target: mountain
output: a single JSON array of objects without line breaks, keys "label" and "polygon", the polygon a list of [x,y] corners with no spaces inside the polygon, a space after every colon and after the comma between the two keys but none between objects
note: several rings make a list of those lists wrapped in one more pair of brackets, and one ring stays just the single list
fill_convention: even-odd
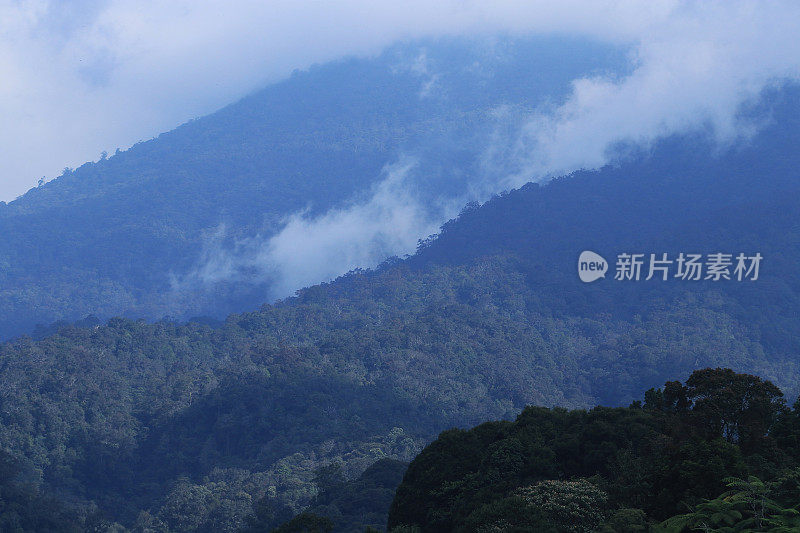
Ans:
[{"label": "mountain", "polygon": [[[573,407],[628,405],[648,389],[702,367],[725,367],[762,376],[781,388],[791,402],[800,388],[798,377],[800,226],[797,173],[800,131],[798,87],[787,86],[767,95],[757,113],[772,117],[753,138],[721,147],[701,132],[667,139],[645,151],[628,150],[612,165],[595,172],[579,172],[544,185],[531,184],[467,208],[409,258],[388,260],[375,270],[359,270],[253,312],[234,314],[213,327],[196,322],[111,320],[105,325],[66,326],[40,341],[25,337],[0,345],[0,446],[22,481],[71,508],[100,510],[96,517],[141,529],[158,525],[177,531],[231,531],[246,525],[247,515],[265,509],[300,511],[315,501],[323,468],[339,462],[347,480],[354,480],[378,458],[408,461],[444,428],[471,426],[488,419],[512,419],[527,405]],[[760,277],[755,281],[615,280],[612,274],[618,253],[762,253]],[[577,278],[577,258],[582,250],[593,250],[613,264],[606,278],[587,285]]]},{"label": "mountain", "polygon": [[[460,195],[466,191],[462,176],[476,173],[481,153],[498,124],[497,110],[529,110],[558,101],[567,94],[572,79],[604,69],[622,69],[623,51],[585,41],[560,38],[523,38],[511,40],[445,40],[397,45],[377,57],[348,59],[310,68],[209,115],[111,156],[70,171],[0,208],[0,339],[30,332],[35,325],[94,316],[158,319],[168,315],[179,318],[206,315],[218,318],[292,293],[298,286],[276,288],[268,273],[210,268],[216,249],[232,251],[257,239],[268,239],[284,226],[286,217],[300,212],[313,216],[358,200],[385,176],[384,169],[410,156],[418,162],[420,195],[435,204],[438,195]],[[333,277],[345,272],[324,273]]]}]

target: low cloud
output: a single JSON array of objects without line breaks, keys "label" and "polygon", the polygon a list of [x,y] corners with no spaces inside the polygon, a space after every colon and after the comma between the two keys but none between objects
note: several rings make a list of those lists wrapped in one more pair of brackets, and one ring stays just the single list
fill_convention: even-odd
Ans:
[{"label": "low cloud", "polygon": [[[758,125],[742,119],[737,111],[767,87],[800,78],[800,4],[792,0],[768,2],[736,1],[501,1],[383,2],[356,0],[328,3],[305,1],[239,2],[102,0],[76,3],[0,1],[0,128],[1,194],[8,197],[66,164],[73,164],[172,127],[176,123],[210,111],[266,83],[286,76],[292,70],[347,55],[372,55],[398,40],[443,36],[537,34],[583,36],[631,48],[630,68],[624,76],[575,79],[571,94],[564,104],[522,119],[511,116],[511,125],[483,148],[484,173],[461,180],[461,191],[433,201],[416,197],[407,185],[422,169],[402,163],[390,168],[368,198],[316,217],[297,212],[276,235],[239,241],[231,251],[208,248],[204,261],[189,278],[206,282],[239,277],[271,279],[280,294],[333,277],[355,267],[373,265],[387,256],[406,253],[450,215],[458,202],[486,199],[492,193],[584,168],[597,168],[608,162],[619,143],[649,144],[662,137],[691,130],[709,131],[722,144],[747,138]],[[435,89],[437,79],[421,55],[418,67],[430,82],[419,94]],[[209,242],[223,240],[223,231]]]},{"label": "low cloud", "polygon": [[0,199],[10,200],[36,183],[40,177],[54,178],[62,168],[97,159],[101,151],[111,152],[170,129],[191,118],[205,115],[260,87],[288,76],[294,70],[349,55],[371,56],[399,40],[443,36],[505,33],[557,33],[586,35],[613,42],[631,42],[672,11],[675,1],[656,0],[645,3],[635,1],[591,2],[567,0],[556,3],[549,0],[517,1],[410,0],[405,2],[366,0],[320,2],[313,0],[241,0],[233,3],[219,0],[73,0],[0,0]]},{"label": "low cloud", "polygon": [[436,232],[442,218],[451,214],[445,209],[433,215],[423,207],[424,203],[411,195],[406,181],[414,163],[404,161],[386,169],[386,177],[378,184],[368,200],[343,209],[334,209],[317,218],[308,218],[302,214],[293,215],[280,232],[268,240],[256,258],[256,262],[274,275],[273,287],[277,294],[285,294],[358,267],[373,266],[389,256],[409,254],[415,250],[419,237]]},{"label": "low cloud", "polygon": [[[533,181],[541,181],[576,170],[598,168],[609,162],[615,146],[626,144],[646,146],[665,136],[695,130],[709,132],[722,146],[749,137],[759,125],[739,116],[742,105],[756,101],[764,88],[800,78],[800,44],[795,35],[800,26],[800,6],[790,3],[755,4],[747,2],[668,2],[637,9],[626,3],[609,5],[601,23],[616,19],[617,25],[602,29],[586,17],[569,17],[550,6],[538,21],[549,20],[549,30],[569,30],[612,40],[633,41],[630,72],[622,77],[593,77],[574,80],[571,94],[564,104],[522,119],[506,110],[497,109],[499,127],[494,138],[485,142],[482,173],[464,179],[460,193],[435,200],[444,208],[432,211],[422,208],[431,200],[415,198],[409,194],[409,166],[394,167],[369,200],[310,219],[302,212],[290,218],[281,232],[267,239],[248,241],[248,253],[235,255],[233,262],[274,278],[275,296],[284,296],[301,287],[329,279],[356,267],[372,267],[387,256],[411,253],[417,240],[431,233],[466,201],[483,201],[495,193]],[[435,81],[436,77],[421,55],[413,66]],[[506,20],[506,27],[521,30],[525,24]],[[213,262],[231,263],[231,256],[222,255]],[[589,8],[583,14],[598,13]]]},{"label": "low cloud", "polygon": [[708,2],[684,5],[670,17],[650,29],[640,39],[633,57],[635,68],[630,75],[618,80],[597,78],[575,80],[572,94],[568,101],[549,115],[536,115],[525,125],[513,146],[513,152],[503,154],[519,163],[518,172],[505,178],[504,185],[518,186],[525,182],[565,174],[574,170],[598,168],[607,163],[613,146],[624,143],[645,146],[664,136],[695,130],[709,131],[722,145],[748,138],[759,127],[752,117],[743,120],[739,112],[743,105],[756,102],[765,88],[800,78],[800,42],[796,37],[800,24],[800,5],[781,3]]},{"label": "low cloud", "polygon": [[202,285],[209,286],[221,281],[262,283],[270,287],[270,297],[277,298],[288,296],[299,288],[327,280],[357,268],[374,266],[393,255],[406,255],[414,252],[420,238],[436,232],[441,221],[454,215],[457,204],[453,202],[432,203],[411,193],[411,177],[416,167],[416,161],[406,159],[385,168],[381,179],[364,199],[312,218],[306,211],[296,213],[286,219],[281,231],[272,236],[243,239],[225,248],[226,228],[221,226],[209,236],[198,268],[173,284],[176,290]]}]

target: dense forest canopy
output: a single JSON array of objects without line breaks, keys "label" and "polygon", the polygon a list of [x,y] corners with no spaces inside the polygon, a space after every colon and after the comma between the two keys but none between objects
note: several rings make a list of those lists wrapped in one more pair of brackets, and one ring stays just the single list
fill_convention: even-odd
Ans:
[{"label": "dense forest canopy", "polygon": [[191,2],[0,0],[0,184],[9,196],[23,183],[39,184],[10,202],[0,201],[0,533],[800,533],[800,2],[599,2],[383,1]]},{"label": "dense forest canopy", "polygon": [[678,533],[692,531],[796,531],[800,523],[800,403],[789,409],[779,388],[755,376],[736,373],[728,369],[696,370],[684,384],[670,380],[664,387],[647,391],[643,399],[626,408],[597,407],[588,411],[528,407],[512,422],[487,422],[472,429],[445,431],[412,462],[394,498],[389,519],[390,531],[450,531],[645,532]]},{"label": "dense forest canopy", "polygon": [[[250,313],[232,316],[220,326],[115,320],[104,326],[66,327],[44,340],[21,339],[3,346],[0,355],[2,444],[35,487],[102,510],[101,515],[127,524],[164,522],[180,530],[199,530],[224,519],[209,511],[194,522],[182,522],[180,509],[251,509],[253,501],[296,512],[311,504],[316,493],[313,474],[317,468],[339,461],[352,477],[382,456],[409,461],[426,440],[447,427],[472,425],[491,418],[512,418],[525,404],[587,406],[598,402],[620,404],[676,369],[689,370],[698,360],[705,364],[731,364],[772,375],[794,387],[791,359],[772,358],[772,344],[756,349],[751,338],[742,334],[763,326],[756,322],[741,330],[744,315],[734,296],[708,286],[696,294],[680,292],[667,308],[647,308],[636,318],[609,315],[608,310],[584,317],[564,315],[554,303],[571,296],[561,289],[548,295],[532,286],[523,259],[508,254],[480,257],[461,265],[399,263],[373,272],[354,273],[331,284],[304,290],[297,298]],[[224,522],[230,527],[244,525],[245,511]],[[215,504],[220,492],[233,494]]]},{"label": "dense forest canopy", "polygon": [[[231,315],[224,321],[158,322],[88,319],[74,325],[57,324],[34,339],[23,336],[0,347],[0,444],[19,481],[11,490],[22,509],[47,501],[76,512],[76,524],[92,520],[117,522],[131,528],[166,527],[177,531],[232,530],[246,526],[255,505],[274,520],[323,505],[315,478],[317,470],[338,462],[348,483],[379,459],[410,461],[425,443],[447,428],[472,426],[488,419],[512,419],[527,405],[578,407],[628,405],[649,388],[702,367],[727,367],[764,377],[794,397],[800,384],[797,370],[800,248],[796,231],[775,231],[775,227],[800,228],[796,175],[799,130],[790,87],[772,98],[776,120],[748,145],[715,153],[703,136],[676,137],[597,172],[581,172],[543,186],[529,185],[465,210],[411,258],[389,260],[375,270],[357,271],[256,311]],[[609,279],[582,285],[576,274],[577,255],[587,248],[612,258],[617,252],[760,252],[764,257],[761,276],[756,282],[622,282]],[[375,524],[365,510],[360,523]]]},{"label": "dense forest canopy", "polygon": [[[403,145],[427,146],[426,156],[459,156],[430,141],[429,132],[491,131],[489,93],[511,106],[531,106],[521,95],[458,82],[465,94],[417,105],[419,78],[390,68],[392,55],[312,69],[213,115],[108,159],[82,167],[0,209],[2,281],[0,335],[15,336],[37,321],[95,315],[74,323],[57,322],[0,345],[0,526],[17,531],[100,530],[169,531],[354,530],[381,526],[405,464],[414,460],[394,500],[389,526],[432,530],[551,526],[586,519],[586,528],[661,527],[677,532],[708,519],[791,522],[796,504],[798,409],[784,403],[800,390],[797,354],[800,349],[800,212],[798,87],[776,87],[748,113],[771,117],[747,141],[720,146],[703,131],[667,138],[647,148],[624,147],[613,164],[500,194],[482,205],[470,204],[412,255],[300,290],[294,297],[263,305],[267,288],[239,279],[210,292],[175,294],[167,272],[192,269],[208,231],[229,222],[231,240],[276,227],[281,216],[302,208],[311,196],[320,211],[364,189]],[[605,280],[583,285],[576,274],[577,255],[586,249],[611,259],[620,253],[759,253],[765,258],[757,281]],[[314,121],[290,105],[328,85]],[[544,504],[554,499],[587,503],[576,517]],[[187,314],[214,310],[213,318],[153,320],[176,308]],[[502,75],[532,84],[511,62]],[[770,513],[748,512],[756,494]],[[433,173],[428,188],[443,188],[442,174]],[[665,381],[708,367],[682,383]],[[566,65],[565,81],[586,65]],[[470,158],[459,171],[475,170],[479,161]],[[444,53],[471,55],[455,46]],[[524,42],[514,53],[526,58]]]}]

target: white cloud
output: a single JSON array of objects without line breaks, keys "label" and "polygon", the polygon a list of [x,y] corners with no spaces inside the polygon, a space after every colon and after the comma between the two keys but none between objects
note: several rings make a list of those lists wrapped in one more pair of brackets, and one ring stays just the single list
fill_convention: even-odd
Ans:
[{"label": "white cloud", "polygon": [[208,113],[265,84],[288,75],[294,69],[352,54],[374,54],[397,40],[429,36],[496,32],[557,32],[589,35],[612,41],[631,41],[671,12],[675,2],[498,1],[416,0],[401,2],[366,0],[340,0],[332,3],[307,0],[238,1],[178,0],[163,2],[152,0],[90,0],[67,2],[52,0],[0,0],[0,198],[10,199],[34,184],[42,176],[54,177],[61,168],[96,159],[102,150],[110,151],[153,136],[191,118]]},{"label": "white cloud", "polygon": [[[386,255],[410,252],[410,244],[453,214],[452,205],[468,200],[484,200],[494,192],[578,170],[599,168],[609,161],[610,149],[619,143],[649,144],[664,136],[696,129],[710,131],[720,143],[729,143],[752,134],[754,125],[738,117],[743,103],[757,100],[762,90],[771,84],[800,79],[800,41],[795,37],[800,29],[800,4],[727,2],[682,3],[653,20],[644,17],[629,19],[639,23],[620,28],[619,36],[629,37],[625,30],[642,30],[637,36],[635,64],[630,74],[619,79],[593,78],[574,80],[572,96],[560,107],[530,118],[515,133],[502,135],[486,146],[486,174],[463,184],[463,194],[447,208],[426,217],[415,214],[417,222],[397,225],[402,241],[379,251],[369,248],[377,231],[390,242],[395,226],[385,217],[361,216],[370,211],[362,205],[335,211],[314,221],[297,216],[262,251],[258,263],[263,269],[302,274],[294,278],[284,275],[280,295],[309,284],[331,278],[356,266],[375,266]],[[347,253],[346,265],[330,262],[341,255],[339,245],[362,253]],[[406,197],[398,211],[404,215],[420,210]],[[404,189],[395,187],[390,191],[403,199]],[[397,206],[381,195],[380,203]],[[570,20],[578,27],[587,20]]]},{"label": "white cloud", "polygon": [[432,207],[410,193],[409,180],[417,162],[406,159],[385,168],[381,179],[364,199],[315,217],[309,217],[306,212],[295,213],[286,219],[280,233],[266,237],[257,236],[237,241],[232,247],[225,248],[226,228],[221,225],[208,239],[197,269],[185,276],[173,280],[175,291],[222,281],[265,282],[270,286],[270,296],[277,298],[289,295],[299,288],[329,279],[359,267],[373,266],[393,255],[404,255],[414,252],[419,238],[436,232],[440,222],[454,215],[458,205],[450,202]]},{"label": "white cloud", "polygon": [[629,76],[619,80],[598,78],[575,80],[571,98],[551,115],[536,117],[527,124],[513,156],[523,163],[518,173],[507,180],[505,184],[517,186],[532,179],[563,174],[581,168],[597,168],[606,163],[609,147],[620,142],[647,144],[661,137],[690,129],[709,128],[720,142],[729,142],[753,132],[751,126],[736,115],[742,104],[757,100],[764,87],[800,78],[800,41],[796,38],[800,25],[800,4],[737,2],[708,2],[685,5],[641,36],[637,48],[637,66]]},{"label": "white cloud", "polygon": [[268,240],[258,251],[254,263],[272,276],[273,294],[279,296],[290,294],[299,288],[311,285],[359,267],[373,266],[392,255],[402,255],[414,252],[419,238],[436,232],[440,221],[452,213],[445,210],[432,216],[422,207],[424,203],[411,196],[406,180],[413,167],[413,162],[402,162],[386,168],[385,178],[378,183],[368,200],[344,208],[334,209],[319,217],[309,218],[300,213],[293,215],[279,233]]},{"label": "white cloud", "polygon": [[[582,168],[596,168],[608,162],[609,148],[620,142],[649,143],[663,136],[693,128],[710,128],[720,141],[730,141],[751,131],[737,119],[737,109],[771,83],[797,78],[800,71],[800,5],[790,1],[763,3],[741,1],[573,2],[370,2],[238,4],[236,9],[208,18],[215,8],[213,3],[175,4],[168,10],[133,8],[124,2],[110,4],[93,28],[118,28],[103,34],[115,36],[107,49],[127,51],[116,79],[128,78],[137,89],[147,82],[167,91],[162,103],[165,109],[185,90],[200,85],[209,71],[226,71],[227,90],[196,93],[210,100],[222,94],[229,95],[307,64],[349,54],[369,54],[398,39],[435,35],[513,32],[581,35],[633,46],[632,72],[621,79],[595,78],[574,80],[572,96],[562,106],[531,118],[511,136],[501,135],[498,142],[486,145],[486,174],[463,186],[463,196],[439,199],[451,208],[425,214],[392,172],[369,200],[312,219],[300,212],[288,220],[282,232],[265,240],[255,238],[239,244],[235,255],[218,254],[196,273],[201,279],[226,277],[246,268],[277,277],[278,293],[284,294],[307,284],[327,279],[356,266],[372,266],[388,255],[405,253],[449,215],[456,202],[483,198],[500,190]],[[436,82],[422,55],[414,66]],[[187,71],[186,57],[194,53],[205,59]],[[245,48],[251,53],[230,61]],[[145,76],[147,68],[160,75]],[[190,80],[185,88],[176,80]]]},{"label": "white cloud", "polygon": [[[694,128],[711,128],[720,141],[732,141],[750,130],[737,119],[737,109],[771,83],[800,78],[800,4],[794,1],[549,1],[439,1],[380,2],[375,0],[238,2],[196,1],[112,0],[76,3],[0,0],[0,196],[11,197],[33,184],[38,177],[97,156],[100,150],[124,146],[214,109],[297,68],[351,54],[374,54],[397,40],[434,36],[509,33],[566,34],[627,45],[633,50],[631,73],[619,79],[595,78],[574,80],[572,96],[560,107],[525,120],[506,146],[487,145],[487,175],[464,185],[464,194],[456,200],[482,199],[492,192],[581,168],[596,168],[607,162],[609,148],[619,142],[649,143],[660,137]],[[440,199],[448,208],[426,213],[404,185],[412,167],[394,167],[370,198],[314,218],[296,213],[278,235],[241,242],[233,255],[206,254],[208,260],[193,276],[205,280],[223,279],[248,269],[274,277],[280,294],[334,276],[357,266],[372,266],[388,255],[405,253],[452,213],[453,198]]]}]

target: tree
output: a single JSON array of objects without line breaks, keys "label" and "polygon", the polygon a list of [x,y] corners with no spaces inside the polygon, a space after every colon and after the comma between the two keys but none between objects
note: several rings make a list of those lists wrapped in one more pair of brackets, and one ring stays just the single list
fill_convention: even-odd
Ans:
[{"label": "tree", "polygon": [[726,479],[729,490],[718,497],[700,504],[690,513],[673,517],[663,522],[655,528],[656,533],[679,533],[697,530],[726,532],[731,531],[769,531],[777,533],[787,533],[800,530],[800,506],[795,500],[789,504],[777,501],[771,497],[775,491],[776,483],[763,481],[754,476],[750,476],[746,479],[730,478]]},{"label": "tree", "polygon": [[578,533],[596,531],[605,517],[608,494],[586,479],[568,480],[547,480],[516,489],[506,497],[483,506],[468,517],[463,531],[546,531],[570,533]]},{"label": "tree", "polygon": [[242,531],[242,533],[267,533],[292,518],[293,512],[289,507],[266,495],[254,502],[253,509],[253,514],[247,517],[247,525]]},{"label": "tree", "polygon": [[608,495],[589,480],[583,479],[570,480],[572,481],[552,480],[546,480],[527,487],[519,488],[515,492],[528,507],[539,511],[546,522],[558,531],[571,532],[588,532],[596,530],[604,518]]},{"label": "tree", "polygon": [[785,413],[786,407],[781,390],[770,382],[755,376],[737,373],[729,369],[707,369],[694,371],[687,381],[685,389],[687,398],[693,403],[693,413],[700,426],[715,435],[721,436],[730,442],[738,444],[746,452],[751,452],[760,447],[762,439],[767,436],[781,414]]},{"label": "tree", "polygon": [[285,524],[273,530],[273,533],[330,533],[333,529],[333,522],[328,518],[310,513],[301,513]]}]

